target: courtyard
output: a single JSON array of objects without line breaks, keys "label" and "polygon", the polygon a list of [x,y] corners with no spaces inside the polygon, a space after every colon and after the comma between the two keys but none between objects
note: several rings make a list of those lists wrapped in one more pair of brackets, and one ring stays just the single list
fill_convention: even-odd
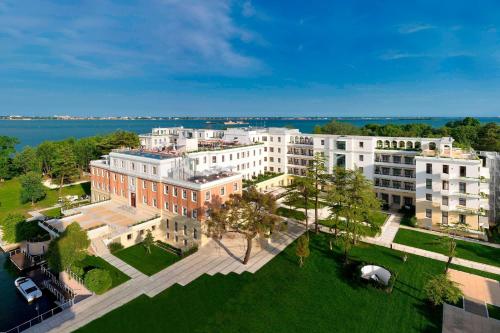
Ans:
[{"label": "courtyard", "polygon": [[203,275],[186,286],[174,285],[152,298],[142,295],[121,307],[80,329],[81,332],[124,331],[131,332],[142,330],[160,333],[174,326],[178,332],[279,332],[308,331],[313,327],[315,332],[360,332],[364,331],[379,332],[440,332],[442,323],[442,307],[433,307],[425,299],[422,287],[430,277],[443,271],[444,263],[421,257],[410,255],[406,263],[401,260],[402,254],[396,251],[381,247],[363,244],[351,251],[353,260],[379,264],[399,274],[393,290],[390,294],[382,290],[352,279],[342,263],[339,249],[328,250],[329,235],[323,234],[311,234],[311,254],[302,269],[298,266],[294,243],[287,248],[254,274]]}]

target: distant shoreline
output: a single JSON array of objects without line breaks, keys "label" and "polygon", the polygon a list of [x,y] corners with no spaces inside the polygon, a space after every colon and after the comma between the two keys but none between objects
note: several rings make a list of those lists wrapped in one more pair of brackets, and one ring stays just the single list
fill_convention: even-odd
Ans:
[{"label": "distant shoreline", "polygon": [[[98,121],[111,120],[115,121],[120,120],[125,121],[148,120],[166,120],[170,121],[175,120],[196,120],[217,121],[240,120],[293,120],[298,121],[302,120],[306,121],[315,120],[337,120],[341,121],[356,120],[388,120],[392,119],[397,120],[415,120],[419,121],[437,119],[460,119],[466,117],[386,117],[316,117],[242,117],[163,117],[81,117],[77,116],[73,117],[68,116],[60,117],[39,117],[11,116],[0,116],[0,120],[20,121],[41,120],[77,121],[84,121],[94,120]],[[486,117],[473,117],[478,119],[487,118],[496,118],[500,119],[500,116]]]}]

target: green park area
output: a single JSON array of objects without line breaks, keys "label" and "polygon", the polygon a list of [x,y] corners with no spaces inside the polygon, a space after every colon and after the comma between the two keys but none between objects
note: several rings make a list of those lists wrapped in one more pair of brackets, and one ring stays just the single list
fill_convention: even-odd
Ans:
[{"label": "green park area", "polygon": [[[436,235],[405,229],[399,229],[394,241],[396,243],[414,247],[429,251],[440,253],[448,256],[448,247],[443,236]],[[476,243],[458,240],[456,242],[456,257],[489,265],[500,267],[500,249]]]},{"label": "green park area", "polygon": [[153,298],[143,295],[82,328],[79,332],[100,332],[109,331],[132,332],[140,331],[163,332],[173,327],[178,332],[285,332],[310,331],[313,326],[315,332],[435,332],[441,332],[442,309],[427,302],[423,287],[429,278],[444,271],[444,263],[421,257],[409,255],[407,262],[402,262],[402,253],[386,248],[364,244],[353,249],[350,255],[352,261],[374,263],[385,267],[398,274],[391,294],[354,277],[358,273],[352,269],[353,265],[346,266],[342,263],[341,250],[335,247],[333,251],[328,250],[329,235],[321,234],[311,234],[310,255],[301,269],[297,263],[296,242],[289,246],[270,262],[254,274],[249,273],[211,276],[204,275],[186,286],[175,285]]},{"label": "green park area", "polygon": [[[58,189],[47,189],[45,198],[37,202],[33,206],[30,202],[22,204],[20,198],[21,186],[19,178],[15,178],[0,182],[0,220],[2,220],[9,214],[20,214],[28,217],[27,213],[30,211],[37,210],[50,207],[56,204],[60,195]],[[61,194],[62,197],[69,195],[75,195],[79,196],[86,195],[90,195],[90,182],[61,188],[62,189]]]}]

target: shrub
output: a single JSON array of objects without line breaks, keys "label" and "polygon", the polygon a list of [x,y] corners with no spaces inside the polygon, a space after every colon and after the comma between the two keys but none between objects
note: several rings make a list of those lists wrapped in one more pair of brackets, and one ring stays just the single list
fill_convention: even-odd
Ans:
[{"label": "shrub", "polygon": [[462,295],[462,291],[458,288],[458,284],[453,281],[449,280],[446,274],[440,274],[433,277],[428,281],[424,287],[425,292],[429,301],[436,305],[440,305],[446,302],[452,304],[458,303]]},{"label": "shrub", "polygon": [[99,269],[93,269],[86,273],[84,281],[87,288],[97,294],[101,294],[107,291],[112,285],[112,280],[110,275],[107,270]]},{"label": "shrub", "polygon": [[198,247],[199,246],[195,245],[194,246],[190,248],[183,252],[181,256],[184,258],[198,251]]},{"label": "shrub", "polygon": [[39,227],[37,221],[25,221],[24,215],[16,214],[8,214],[0,223],[3,234],[3,240],[8,243],[13,243],[20,242],[26,240],[41,241],[50,239],[50,237],[46,231]]},{"label": "shrub", "polygon": [[108,249],[109,249],[111,253],[115,253],[124,248],[122,244],[117,242],[113,242],[109,244],[108,245]]}]

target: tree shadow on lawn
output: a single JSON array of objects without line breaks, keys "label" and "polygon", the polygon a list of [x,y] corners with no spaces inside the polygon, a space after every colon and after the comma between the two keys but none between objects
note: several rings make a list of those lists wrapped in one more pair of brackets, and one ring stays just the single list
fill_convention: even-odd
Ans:
[{"label": "tree shadow on lawn", "polygon": [[[426,333],[430,333],[441,332],[442,328],[443,309],[443,305],[435,306],[426,301],[420,300],[415,306],[416,310],[431,323],[422,329],[422,332]],[[434,324],[435,326],[431,325]]]}]

